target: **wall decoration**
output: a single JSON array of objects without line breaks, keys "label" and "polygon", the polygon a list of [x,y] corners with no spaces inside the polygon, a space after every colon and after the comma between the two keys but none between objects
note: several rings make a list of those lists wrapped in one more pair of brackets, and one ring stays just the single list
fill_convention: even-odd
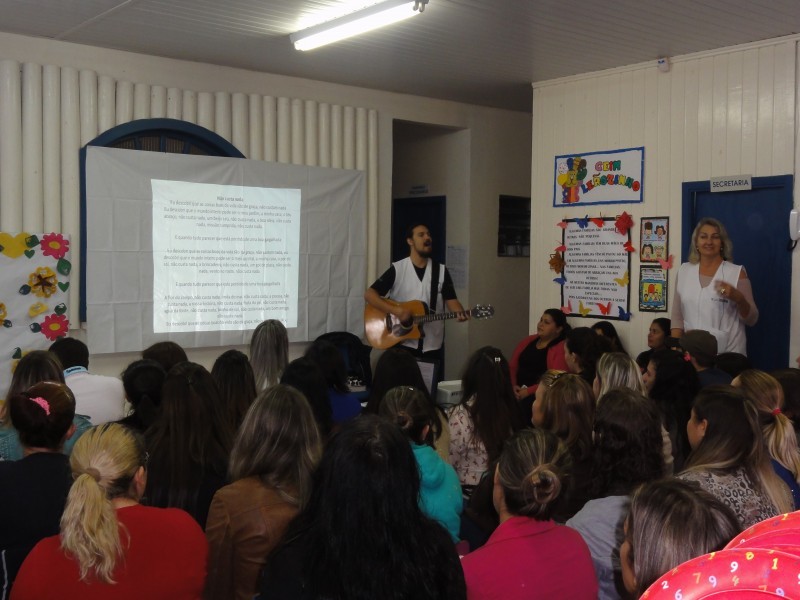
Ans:
[{"label": "wall decoration", "polygon": [[641,311],[654,312],[663,312],[667,311],[668,284],[668,275],[667,270],[659,267],[648,267],[642,266],[640,269],[639,292],[639,308]]},{"label": "wall decoration", "polygon": [[659,263],[659,261],[668,261],[669,257],[669,217],[642,217],[641,224],[640,262],[645,263]]},{"label": "wall decoration", "polygon": [[641,203],[643,199],[644,147],[597,152],[579,153],[556,156],[555,162],[553,206],[628,203]]},{"label": "wall decoration", "polygon": [[[619,217],[606,217],[567,219],[557,224],[563,230],[561,243],[555,249],[556,254],[563,253],[563,266],[560,276],[552,280],[562,287],[562,311],[569,315],[591,318],[629,320],[630,255],[633,250],[625,214]],[[620,233],[620,228],[625,229],[625,233]],[[551,256],[551,269],[554,262]]]},{"label": "wall decoration", "polygon": [[71,270],[69,237],[59,233],[16,233],[0,232],[0,399],[5,397],[16,362],[25,354],[32,350],[45,349],[57,338],[67,335],[70,326],[67,314],[68,291],[70,287],[70,274]]}]

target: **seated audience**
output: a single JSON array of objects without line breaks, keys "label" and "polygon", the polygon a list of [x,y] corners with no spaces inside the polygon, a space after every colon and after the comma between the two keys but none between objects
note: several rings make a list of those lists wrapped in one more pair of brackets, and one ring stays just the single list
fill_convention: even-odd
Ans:
[{"label": "seated audience", "polygon": [[[597,371],[593,386],[595,398],[599,401],[609,390],[620,387],[627,388],[646,396],[647,389],[638,365],[629,356],[616,352],[604,353],[598,362]],[[663,452],[665,461],[665,474],[671,475],[673,471],[673,464],[672,445],[669,433],[662,424],[661,433],[662,431]]]},{"label": "seated audience", "polygon": [[794,368],[788,368],[772,371],[771,375],[778,381],[782,388],[784,401],[782,409],[783,413],[791,420],[797,437],[800,441],[800,369]]},{"label": "seated audience", "polygon": [[500,524],[483,547],[464,557],[462,562],[469,598],[473,600],[494,599],[517,600],[563,598],[588,600],[597,598],[598,587],[588,546],[576,531],[552,521],[553,507],[563,487],[562,481],[570,461],[569,453],[554,434],[540,430],[525,430],[517,433],[506,443],[494,475],[494,503],[500,518]]},{"label": "seated audience", "polygon": [[720,550],[741,531],[736,515],[728,507],[713,496],[692,483],[670,478],[642,485],[632,496],[629,514],[625,522],[625,540],[620,549],[620,560],[624,585],[628,592],[638,598],[662,575],[690,559]]},{"label": "seated audience", "polygon": [[421,390],[407,386],[402,386],[391,389],[387,392],[380,406],[380,416],[397,425],[409,440],[420,472],[420,507],[425,515],[438,522],[448,531],[454,543],[459,542],[460,516],[463,510],[463,503],[459,478],[454,469],[437,454],[431,443],[431,427],[437,417]]},{"label": "seated audience", "polygon": [[218,388],[223,406],[228,414],[233,430],[237,429],[247,411],[257,395],[254,374],[247,356],[238,350],[232,349],[220,355],[216,360],[211,371],[211,375]]},{"label": "seated audience", "polygon": [[358,394],[350,391],[346,367],[342,354],[335,345],[327,341],[318,339],[311,344],[306,351],[305,356],[317,364],[326,380],[332,412],[332,416],[334,424],[340,424],[360,414],[362,408]]},{"label": "seated audience", "polygon": [[512,388],[508,363],[500,350],[489,345],[476,351],[469,359],[462,378],[462,402],[448,410],[448,421],[450,432],[450,462],[458,474],[463,489],[468,496],[479,482],[489,463],[499,458],[503,444],[515,431],[525,426]]},{"label": "seated audience", "polygon": [[289,362],[281,376],[280,383],[291,387],[299,391],[303,394],[310,405],[323,442],[328,439],[333,429],[332,411],[326,382],[319,367],[310,359],[302,357]]},{"label": "seated audience", "polygon": [[626,355],[628,354],[613,324],[608,321],[597,321],[592,327],[592,329],[596,334],[606,338],[610,343],[610,351],[622,353]]},{"label": "seated audience", "polygon": [[691,449],[687,438],[686,425],[690,416],[692,402],[700,388],[696,371],[681,352],[673,350],[661,350],[653,354],[643,378],[649,396],[658,406],[664,427],[669,435],[675,473],[680,471]]},{"label": "seated audience", "polygon": [[636,362],[642,372],[645,371],[652,355],[655,351],[667,349],[667,339],[671,334],[671,320],[668,318],[657,318],[652,321],[648,331],[647,340],[648,350],[641,353],[636,357]]},{"label": "seated audience", "polygon": [[597,406],[594,425],[594,442],[595,472],[591,500],[566,524],[578,531],[589,546],[599,586],[598,599],[620,599],[618,584],[621,577],[617,558],[622,539],[623,525],[630,494],[638,485],[661,478],[664,473],[660,419],[657,407],[647,398],[627,388],[617,388],[608,392]]},{"label": "seated audience", "polygon": [[547,370],[567,370],[563,347],[565,336],[571,329],[563,312],[557,308],[550,308],[543,312],[537,325],[537,333],[524,338],[516,347],[509,363],[512,382],[517,399],[521,402],[522,413],[528,416],[533,400],[533,395],[541,377]]},{"label": "seated audience", "polygon": [[76,413],[87,416],[94,425],[117,420],[123,418],[125,396],[122,383],[118,378],[92,374],[88,372],[89,352],[87,345],[77,339],[69,337],[58,338],[48,350],[57,356],[64,370],[65,382],[70,388],[76,398]]},{"label": "seated audience", "polygon": [[566,361],[569,372],[578,374],[586,380],[591,386],[595,377],[597,363],[601,355],[605,352],[611,351],[611,342],[606,338],[598,335],[591,329],[587,327],[579,327],[570,331],[566,336],[564,348]]},{"label": "seated audience", "polygon": [[742,354],[734,352],[726,352],[717,355],[715,363],[717,368],[729,374],[733,379],[745,370],[753,368],[748,357]]},{"label": "seated audience", "polygon": [[724,371],[714,366],[717,355],[717,339],[710,333],[703,330],[689,330],[680,339],[681,348],[688,354],[691,363],[697,372],[701,389],[710,385],[731,384],[732,377]]},{"label": "seated audience", "polygon": [[782,411],[783,403],[783,391],[778,381],[772,376],[762,371],[750,369],[743,372],[733,380],[733,386],[740,388],[757,409],[759,424],[773,468],[777,474],[791,490],[795,509],[800,509],[800,453],[794,428],[791,422]]},{"label": "seated audience", "polygon": [[199,364],[186,362],[177,364],[169,373],[162,388],[161,415],[146,434],[149,451],[152,458],[147,480],[147,503],[153,506],[182,508],[191,514],[201,526],[205,526],[209,506],[216,491],[226,483],[226,467],[233,437],[233,431],[225,415],[216,385],[207,370]]},{"label": "seated audience", "polygon": [[142,359],[154,360],[162,366],[167,373],[176,365],[183,362],[187,362],[188,358],[184,349],[176,343],[171,341],[163,341],[154,344],[145,349],[142,353]]},{"label": "seated audience", "polygon": [[289,523],[306,504],[310,495],[311,477],[321,454],[320,438],[310,406],[300,392],[288,386],[276,385],[262,391],[249,409],[239,430],[230,458],[229,474],[233,483],[218,490],[211,503],[205,532],[209,543],[209,562],[205,598],[224,600],[251,600],[258,591],[258,577],[270,554],[280,541]]},{"label": "seated audience", "polygon": [[[60,383],[65,383],[63,370],[57,357],[52,353],[48,351],[35,350],[28,353],[19,360],[13,373],[11,382],[7,394],[7,399],[20,394],[36,384],[44,381]],[[0,408],[0,460],[6,460],[10,461],[23,459],[24,454],[19,435],[8,417],[8,406],[4,404]],[[72,420],[75,430],[72,436],[68,438],[63,445],[62,452],[68,456],[76,440],[93,425],[84,415],[75,414]]]},{"label": "seated audience", "polygon": [[62,383],[40,382],[23,392],[10,396],[7,402],[10,419],[19,435],[24,457],[16,461],[0,461],[0,557],[0,581],[4,583],[0,589],[0,598],[7,598],[8,588],[13,585],[18,569],[29,552],[41,539],[58,533],[60,520],[72,481],[68,458],[61,451],[65,441],[74,433],[73,419],[75,408],[75,400],[69,388]]},{"label": "seated audience", "polygon": [[380,404],[385,394],[389,390],[398,386],[410,386],[422,391],[436,412],[437,418],[432,427],[434,446],[437,452],[445,461],[449,462],[449,455],[450,435],[447,418],[444,410],[438,406],[430,394],[423,378],[416,358],[409,352],[399,347],[393,347],[383,352],[376,364],[365,412],[378,415]]},{"label": "seated audience", "polygon": [[159,415],[161,400],[161,389],[167,375],[160,363],[150,359],[142,359],[133,362],[126,368],[122,375],[122,381],[126,397],[132,408],[132,413],[117,422],[143,433],[155,422]]},{"label": "seated audience", "polygon": [[389,600],[462,600],[466,598],[463,573],[455,547],[444,529],[421,513],[418,500],[420,487],[419,470],[408,441],[396,426],[376,416],[363,415],[344,424],[328,443],[313,479],[312,491],[308,506],[291,524],[281,547],[272,554],[265,568],[261,586],[261,600],[307,600],[323,598],[339,600],[362,598]]},{"label": "seated audience", "polygon": [[207,546],[201,529],[184,511],[146,507],[139,504],[145,488],[148,458],[141,437],[132,430],[118,424],[105,424],[88,431],[76,444],[70,460],[74,479],[61,522],[61,534],[40,541],[22,565],[12,595],[12,600],[39,600],[52,597],[88,600],[115,598],[146,598],[150,600],[196,599],[201,596],[206,569]]},{"label": "seated audience", "polygon": [[257,390],[260,391],[278,383],[282,373],[288,363],[288,336],[285,326],[280,321],[271,319],[264,321],[257,326],[252,335],[249,348],[250,356],[250,362],[254,372]]},{"label": "seated audience", "polygon": [[561,477],[562,490],[553,512],[553,518],[559,522],[564,522],[576,514],[589,499],[594,470],[592,428],[595,404],[591,389],[584,379],[577,375],[564,373],[550,378],[551,383],[545,385],[546,373],[536,393],[536,398],[532,411],[532,422],[534,426],[554,433],[562,442],[570,455],[570,464]]},{"label": "seated audience", "polygon": [[699,393],[693,405],[687,431],[692,451],[687,460],[685,470],[677,477],[689,481],[694,481],[733,510],[744,529],[762,520],[793,509],[793,503],[790,491],[772,469],[762,436],[755,408],[741,391],[729,386],[710,386]]}]

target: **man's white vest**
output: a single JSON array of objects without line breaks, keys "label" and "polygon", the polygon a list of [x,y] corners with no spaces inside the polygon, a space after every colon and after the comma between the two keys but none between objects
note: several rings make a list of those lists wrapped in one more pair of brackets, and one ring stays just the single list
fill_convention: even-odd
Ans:
[{"label": "man's white vest", "polygon": [[[415,300],[420,300],[430,306],[432,259],[428,259],[423,278],[420,282],[410,257],[394,262],[395,274],[395,282],[388,295],[393,300],[400,302]],[[444,333],[444,321],[433,321],[423,325],[424,335],[422,351],[426,352],[441,349]],[[436,305],[436,313],[444,312],[444,301],[441,294],[445,273],[445,265],[440,264],[437,289],[438,295]],[[408,340],[402,343],[415,350],[418,346],[418,340]]]}]

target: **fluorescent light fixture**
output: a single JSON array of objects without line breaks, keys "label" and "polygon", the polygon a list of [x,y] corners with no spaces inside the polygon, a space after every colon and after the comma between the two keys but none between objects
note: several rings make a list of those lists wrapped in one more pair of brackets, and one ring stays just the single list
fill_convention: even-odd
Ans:
[{"label": "fluorescent light fixture", "polygon": [[289,35],[290,39],[297,50],[307,51],[385,26],[404,20],[418,14],[417,8],[421,6],[422,11],[428,0],[387,0],[363,9]]}]

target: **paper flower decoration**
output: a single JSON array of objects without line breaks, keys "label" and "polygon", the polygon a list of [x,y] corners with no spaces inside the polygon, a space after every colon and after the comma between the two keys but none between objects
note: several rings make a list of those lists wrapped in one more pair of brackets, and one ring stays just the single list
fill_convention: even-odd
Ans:
[{"label": "paper flower decoration", "polygon": [[623,212],[622,214],[618,216],[615,222],[615,230],[622,235],[626,235],[634,223],[632,218],[627,212]]},{"label": "paper flower decoration", "polygon": [[65,239],[60,233],[50,233],[45,235],[44,235],[40,243],[40,247],[43,255],[57,259],[63,258],[69,250],[69,241]]},{"label": "paper flower decoration", "polygon": [[550,255],[549,265],[550,269],[557,273],[561,273],[565,265],[565,261],[562,254],[558,252]]},{"label": "paper flower decoration", "polygon": [[69,321],[65,315],[58,315],[53,314],[46,316],[41,326],[41,332],[49,341],[55,341],[57,338],[66,336],[69,330]]},{"label": "paper flower decoration", "polygon": [[37,297],[41,297],[48,298],[56,292],[57,288],[57,281],[55,273],[48,267],[38,267],[35,272],[30,274],[28,284],[30,287],[30,291],[34,293]]},{"label": "paper flower decoration", "polygon": [[7,311],[6,306],[4,303],[0,303],[0,321],[2,321],[6,319],[7,315]]}]

